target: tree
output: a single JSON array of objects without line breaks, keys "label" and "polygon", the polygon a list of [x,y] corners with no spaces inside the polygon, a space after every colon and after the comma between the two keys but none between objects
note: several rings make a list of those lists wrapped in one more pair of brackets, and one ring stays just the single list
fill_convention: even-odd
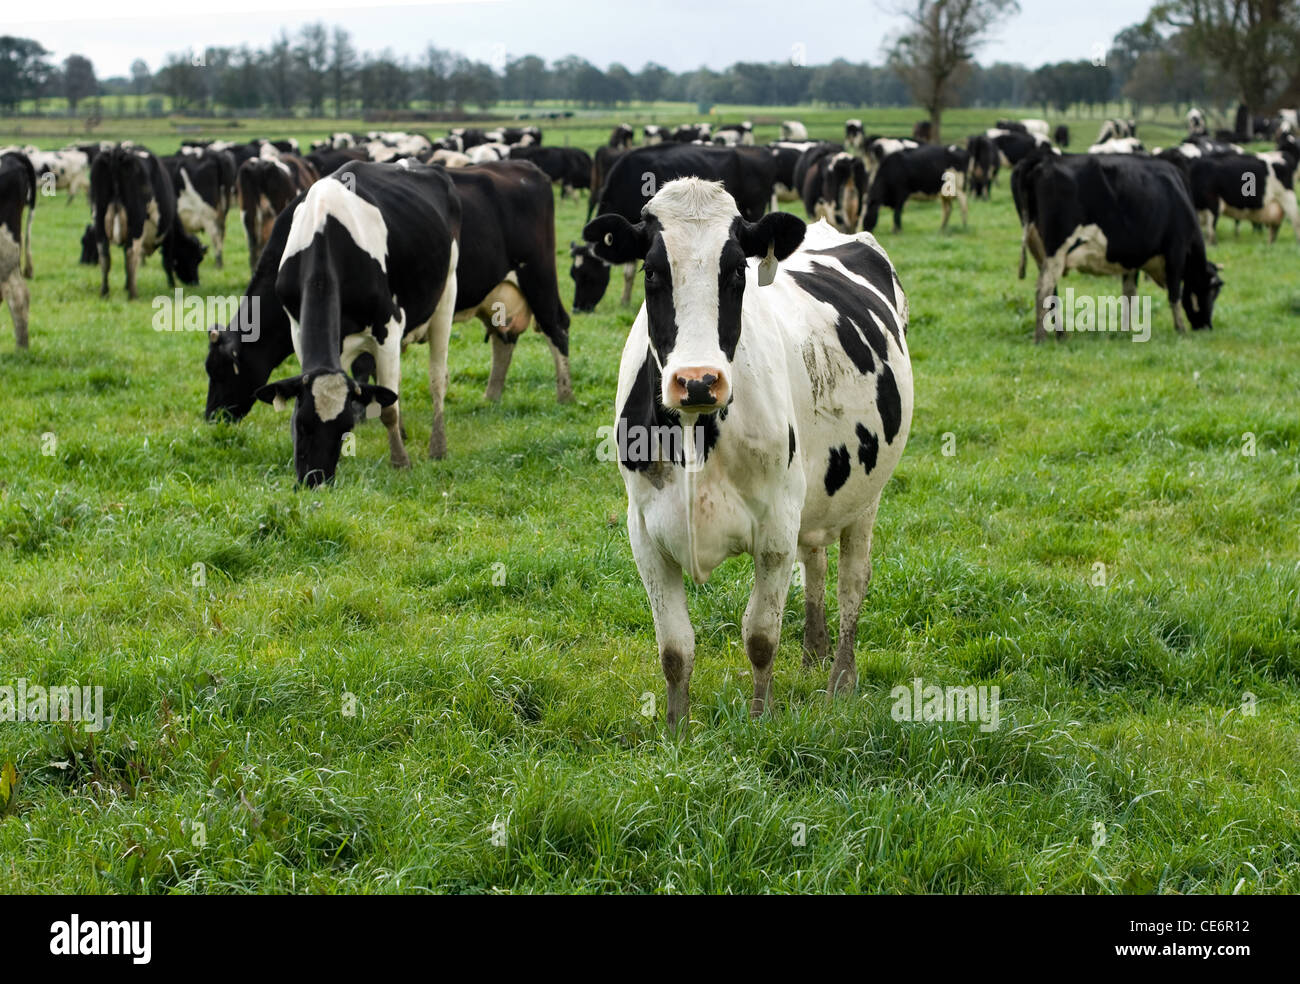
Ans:
[{"label": "tree", "polygon": [[548,76],[544,60],[533,54],[510,60],[505,67],[503,88],[505,99],[522,102],[531,107],[538,98],[543,98],[547,88]]},{"label": "tree", "polygon": [[263,56],[263,70],[266,83],[272,103],[279,112],[286,115],[290,114],[294,101],[295,93],[292,51],[289,36],[282,30],[280,36],[274,40],[270,49]]},{"label": "tree", "polygon": [[302,85],[302,90],[308,102],[310,114],[316,117],[324,116],[324,105],[330,64],[329,51],[329,35],[324,24],[320,22],[301,26],[298,35],[298,43],[293,52],[295,62]]},{"label": "tree", "polygon": [[1166,26],[1185,33],[1189,50],[1206,58],[1236,84],[1241,97],[1252,112],[1268,112],[1300,93],[1300,4],[1293,0],[1163,0],[1152,9],[1148,21],[1153,27]]},{"label": "tree", "polygon": [[50,53],[36,40],[5,35],[0,37],[0,106],[12,113],[17,111],[24,98],[39,98],[53,70],[46,58]]},{"label": "tree", "polygon": [[131,63],[130,72],[132,90],[138,99],[142,98],[152,85],[152,76],[146,62],[141,59],[136,59]]},{"label": "tree", "polygon": [[80,54],[71,54],[63,61],[63,80],[64,94],[68,102],[70,113],[75,115],[77,105],[81,100],[97,94],[98,86],[92,62]]},{"label": "tree", "polygon": [[648,103],[654,102],[662,97],[669,80],[673,78],[673,73],[663,66],[652,62],[647,62],[636,76],[634,89],[637,97],[640,101]]},{"label": "tree", "polygon": [[914,5],[899,11],[909,24],[889,51],[889,64],[905,79],[915,98],[929,115],[933,142],[940,141],[942,110],[952,102],[972,63],[975,51],[1000,20],[1019,11],[1017,0],[915,0]]},{"label": "tree", "polygon": [[330,90],[333,96],[336,119],[342,117],[344,105],[351,94],[357,69],[357,55],[349,33],[342,28],[335,26],[331,36],[328,72]]}]

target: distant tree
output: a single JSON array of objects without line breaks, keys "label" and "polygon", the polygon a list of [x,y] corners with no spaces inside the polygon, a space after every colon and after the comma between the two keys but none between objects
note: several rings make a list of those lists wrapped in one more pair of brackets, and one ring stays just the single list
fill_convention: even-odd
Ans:
[{"label": "distant tree", "polygon": [[907,26],[889,51],[889,63],[907,82],[916,100],[928,112],[934,141],[940,141],[942,112],[953,100],[964,76],[968,72],[976,50],[1000,20],[1019,11],[1017,0],[916,0],[911,6],[900,9],[899,13],[907,20]]},{"label": "distant tree", "polygon": [[548,74],[545,61],[536,55],[527,55],[507,62],[504,73],[503,90],[504,97],[509,100],[522,102],[531,107],[537,99],[544,97],[548,86]]},{"label": "distant tree", "polygon": [[38,98],[42,89],[47,83],[53,68],[45,58],[50,54],[38,41],[8,35],[0,36],[0,106],[10,112],[16,112],[24,98]]},{"label": "distant tree", "polygon": [[647,62],[636,75],[634,89],[636,96],[640,101],[648,103],[654,102],[662,98],[667,84],[673,77],[673,73],[663,66],[653,62]]},{"label": "distant tree", "polygon": [[330,49],[329,34],[323,22],[301,26],[298,33],[298,42],[292,51],[301,85],[302,92],[308,103],[310,114],[315,117],[324,116],[324,102],[327,90],[330,61]]},{"label": "distant tree", "polygon": [[152,85],[152,76],[146,62],[141,59],[135,59],[130,65],[130,74],[132,90],[138,98],[142,98]]},{"label": "distant tree", "polygon": [[63,83],[63,93],[68,102],[70,114],[75,115],[77,106],[80,101],[96,94],[98,90],[98,85],[92,62],[84,56],[77,54],[71,54],[64,60],[62,69]]},{"label": "distant tree", "polygon": [[855,65],[843,59],[837,59],[829,65],[814,69],[811,90],[811,97],[830,106],[862,106],[869,103],[872,95],[870,69],[866,66]]},{"label": "distant tree", "polygon": [[329,54],[328,77],[331,95],[333,99],[336,119],[343,117],[344,105],[352,93],[357,67],[357,55],[349,34],[345,29],[335,26],[331,35]]},{"label": "distant tree", "polygon": [[390,49],[386,49],[377,56],[366,54],[359,73],[360,91],[363,107],[367,109],[399,109],[405,106],[409,98],[409,88],[410,74]]},{"label": "distant tree", "polygon": [[294,61],[291,43],[287,33],[282,30],[279,37],[274,40],[270,48],[262,57],[262,69],[271,103],[278,112],[285,115],[290,114],[295,101],[295,82]]}]

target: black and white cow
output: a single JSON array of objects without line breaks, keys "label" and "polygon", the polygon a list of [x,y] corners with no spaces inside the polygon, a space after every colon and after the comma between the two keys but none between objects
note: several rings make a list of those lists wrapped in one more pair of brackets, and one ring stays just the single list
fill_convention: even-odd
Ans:
[{"label": "black and white cow", "polygon": [[1133,138],[1137,137],[1137,123],[1134,119],[1109,118],[1104,121],[1100,129],[1095,143],[1101,144],[1113,139]]},{"label": "black and white cow", "polygon": [[36,171],[39,183],[52,182],[54,190],[66,190],[68,194],[65,204],[71,204],[77,193],[88,189],[90,178],[90,166],[95,154],[92,150],[93,144],[85,148],[70,147],[55,151],[43,151],[31,146],[23,149]]},{"label": "black and white cow", "polygon": [[508,158],[529,161],[546,173],[552,182],[560,186],[562,198],[568,198],[576,189],[591,189],[592,183],[593,159],[584,151],[576,147],[523,145],[517,145],[510,148]]},{"label": "black and white cow", "polygon": [[1144,146],[1138,138],[1130,136],[1128,137],[1116,137],[1089,146],[1088,154],[1138,154],[1144,152]]},{"label": "black and white cow", "polygon": [[780,140],[784,142],[807,142],[809,138],[807,128],[801,121],[793,120],[781,121],[780,128]]},{"label": "black and white cow", "polygon": [[[778,141],[767,146],[776,164],[776,172],[774,182],[774,196],[777,202],[796,201],[801,199],[800,185],[795,181],[795,171],[805,152],[820,145],[816,142],[808,141],[797,142],[791,141]],[[776,211],[775,203],[771,210]]]},{"label": "black and white cow", "polygon": [[933,127],[932,122],[928,119],[915,122],[911,138],[919,143],[930,143],[933,137]]},{"label": "black and white cow", "polygon": [[[1203,240],[1183,175],[1175,165],[1161,159],[1128,155],[1054,155],[1041,150],[1020,163],[1012,173],[1012,191],[1023,228],[1019,277],[1024,278],[1027,250],[1039,266],[1036,296],[1036,341],[1041,341],[1052,326],[1052,304],[1059,279],[1071,270],[1100,275],[1121,275],[1123,297],[1135,297],[1139,269],[1166,289],[1176,329],[1184,333],[1183,309],[1194,328],[1211,328],[1213,307],[1222,284],[1215,265],[1207,259]],[[1123,330],[1129,330],[1130,307],[1121,305]]]},{"label": "black and white cow", "polygon": [[[606,146],[610,148],[621,149],[627,149],[634,144],[635,131],[631,125],[626,123],[620,123],[614,127]],[[598,187],[593,184],[593,188]]]},{"label": "black and white cow", "polygon": [[533,126],[527,127],[503,127],[484,132],[488,142],[500,142],[512,147],[517,145],[528,146],[540,146],[542,142],[542,132],[540,128]]},{"label": "black and white cow", "polygon": [[745,219],[720,184],[689,178],[666,183],[634,225],[619,215],[599,216],[583,232],[611,264],[644,260],[647,297],[630,331],[621,360],[613,433],[628,498],[628,526],[632,549],[652,610],[661,665],[667,682],[667,722],[670,728],[687,725],[695,643],[682,572],[703,583],[726,558],[747,552],[754,560],[755,582],[741,628],[754,679],[750,712],[755,717],[772,706],[772,673],[793,565],[798,560],[805,568],[805,664],[829,655],[824,605],[828,546],[839,542],[839,638],[827,688],[830,695],[856,687],[855,644],[858,618],[871,574],[871,537],[883,487],[902,455],[913,415],[912,375],[906,340],[907,301],[889,258],[870,235],[844,236],[823,223],[808,227],[789,213],[771,213],[755,223]]},{"label": "black and white cow", "polygon": [[476,128],[455,128],[449,131],[449,136],[456,138],[460,143],[459,150],[465,152],[474,147],[490,142],[484,131]]},{"label": "black and white cow", "polygon": [[123,248],[126,271],[125,284],[129,299],[137,298],[136,276],[139,264],[161,247],[162,263],[169,287],[174,287],[177,276],[186,284],[198,284],[198,268],[206,248],[184,231],[176,215],[176,194],[170,178],[157,157],[143,148],[119,145],[95,157],[91,179],[92,222],[102,276],[101,297],[109,294],[108,278],[111,265],[110,248],[116,245]]},{"label": "black and white cow", "polygon": [[1222,215],[1269,228],[1269,243],[1274,243],[1284,218],[1290,222],[1296,238],[1300,243],[1300,219],[1294,187],[1297,158],[1294,153],[1279,151],[1257,154],[1219,153],[1190,157],[1181,148],[1164,151],[1158,156],[1183,168],[1205,239],[1212,245],[1217,245],[1217,222]]},{"label": "black and white cow", "polygon": [[1000,166],[1000,152],[987,133],[970,135],[967,140],[967,150],[969,154],[968,174],[968,183],[971,194],[977,198],[989,199],[991,195],[991,188]]},{"label": "black and white cow", "polygon": [[946,229],[954,202],[960,207],[963,227],[967,224],[968,204],[965,191],[969,157],[967,149],[952,145],[927,145],[891,154],[883,159],[870,185],[861,227],[869,232],[874,231],[881,207],[893,209],[893,230],[902,231],[902,210],[909,198],[924,200],[939,199],[942,210],[941,229]]},{"label": "black and white cow", "polygon": [[297,194],[311,186],[318,178],[315,169],[303,159],[293,155],[284,154],[273,158],[253,158],[245,161],[238,170],[236,182],[241,221],[245,229],[248,245],[250,269],[255,269],[276,217]]},{"label": "black and white cow", "polygon": [[653,124],[648,124],[643,127],[643,134],[645,145],[650,146],[657,145],[666,142],[669,138],[669,132],[664,126]]},{"label": "black and white cow", "polygon": [[712,135],[712,142],[721,146],[754,146],[753,125],[752,121],[745,121],[739,124],[732,124],[719,127]]},{"label": "black and white cow", "polygon": [[[669,142],[632,149],[624,153],[611,168],[600,192],[599,214],[614,213],[632,221],[637,220],[646,202],[666,183],[677,178],[691,176],[721,181],[748,221],[758,220],[770,206],[776,174],[776,161],[764,148],[729,148]],[[589,311],[603,295],[608,282],[608,272],[601,273],[594,264],[575,264],[570,268],[576,284],[575,309]],[[630,303],[635,266],[629,263],[624,269],[623,304]]]},{"label": "black and white cow", "polygon": [[676,127],[668,138],[673,141],[681,143],[687,143],[697,141],[710,141],[712,134],[712,125],[708,123],[698,123],[694,124],[681,124]]},{"label": "black and white cow", "polygon": [[183,229],[190,234],[204,233],[211,242],[217,269],[223,268],[223,256],[226,216],[235,196],[235,173],[232,159],[228,152],[217,151],[198,154],[181,154],[161,159],[173,184],[177,196],[176,210]]},{"label": "black and white cow", "polygon": [[588,222],[599,203],[601,194],[606,178],[614,163],[631,148],[630,144],[625,147],[618,147],[607,145],[596,148],[592,158],[592,167],[590,181],[590,191],[586,218]]},{"label": "black and white cow", "polygon": [[1039,142],[1047,141],[1049,137],[1050,127],[1046,120],[1038,119],[1023,119],[1019,120],[999,119],[995,124],[996,129],[1029,135],[1037,138]]},{"label": "black and white cow", "polygon": [[842,233],[850,234],[860,231],[869,180],[863,159],[857,155],[846,152],[833,143],[814,144],[796,165],[794,178],[809,219],[824,218]]},{"label": "black and white cow", "polygon": [[1186,117],[1189,136],[1208,136],[1209,132],[1205,116],[1199,108],[1193,107],[1188,110]]},{"label": "black and white cow", "polygon": [[[32,278],[33,272],[30,249],[30,225],[36,202],[37,177],[33,165],[25,154],[7,152],[0,156],[0,295],[8,307],[14,324],[16,347],[24,350],[29,345],[28,326],[30,295],[24,278]],[[27,209],[27,220],[23,221],[23,210]]]},{"label": "black and white cow", "polygon": [[[388,432],[391,465],[410,467],[402,435],[399,405],[402,350],[406,341],[428,341],[430,348],[429,383],[434,408],[429,457],[442,458],[447,450],[443,412],[447,380],[447,352],[457,293],[456,266],[461,217],[458,197],[444,168],[417,164],[389,165],[356,162],[313,184],[295,207],[276,278],[275,293],[288,314],[294,350],[303,369],[299,375],[269,383],[256,391],[256,397],[279,408],[295,402],[291,424],[297,478],[310,487],[334,479],[345,434],[376,409]],[[359,383],[346,369],[363,353],[374,358],[376,383]]]},{"label": "black and white cow", "polygon": [[369,156],[364,149],[355,147],[347,148],[328,148],[314,149],[303,158],[315,171],[319,177],[324,177],[332,173],[350,161],[361,160],[368,160]]}]

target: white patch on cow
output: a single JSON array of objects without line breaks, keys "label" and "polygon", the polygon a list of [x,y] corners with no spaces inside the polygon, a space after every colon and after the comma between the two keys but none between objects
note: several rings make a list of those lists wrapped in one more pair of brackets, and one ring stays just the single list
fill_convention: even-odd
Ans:
[{"label": "white patch on cow", "polygon": [[331,372],[317,376],[312,382],[311,388],[315,410],[320,420],[327,422],[338,418],[345,408],[348,394],[348,382],[346,376]]},{"label": "white patch on cow", "polygon": [[177,205],[177,212],[186,231],[192,233],[196,233],[216,224],[216,210],[204,200],[194,187],[187,171],[182,168],[180,172],[183,185],[178,194]]},{"label": "white patch on cow", "polygon": [[379,209],[359,196],[348,192],[336,178],[329,176],[313,184],[304,199],[296,208],[281,261],[281,267],[288,258],[308,248],[319,231],[323,230],[328,218],[333,218],[343,226],[355,244],[378,262],[381,268],[386,271],[387,251],[387,229]]}]

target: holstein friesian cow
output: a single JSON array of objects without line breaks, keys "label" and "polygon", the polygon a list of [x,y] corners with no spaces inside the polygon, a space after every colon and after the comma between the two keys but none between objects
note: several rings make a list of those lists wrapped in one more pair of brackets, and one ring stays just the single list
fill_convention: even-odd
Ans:
[{"label": "holstein friesian cow", "polygon": [[619,215],[599,216],[583,232],[611,264],[645,260],[646,298],[624,346],[614,413],[617,457],[628,495],[628,529],[633,553],[650,603],[667,691],[667,726],[686,726],[695,641],[682,574],[702,583],[726,558],[747,552],[754,559],[755,583],[741,627],[754,681],[749,713],[756,717],[771,705],[773,667],[793,564],[805,565],[805,665],[830,653],[824,606],[827,547],[838,540],[840,633],[827,689],[830,695],[856,687],[855,643],[858,619],[871,574],[870,547],[880,496],[906,445],[913,407],[912,376],[906,340],[907,301],[889,259],[871,235],[843,236],[822,222],[806,229],[798,218],[779,211],[750,223],[720,184],[689,178],[667,183],[634,225]]},{"label": "holstein friesian cow", "polygon": [[91,177],[92,223],[102,275],[100,296],[108,296],[112,245],[123,247],[126,272],[125,284],[129,299],[137,298],[136,277],[139,264],[161,247],[162,265],[170,289],[178,276],[186,284],[198,284],[198,269],[206,248],[184,231],[176,214],[176,194],[170,178],[157,157],[143,148],[119,145],[96,156]]},{"label": "holstein friesian cow", "polygon": [[41,151],[34,147],[27,147],[24,151],[35,169],[41,184],[52,179],[54,190],[67,190],[68,194],[65,204],[71,204],[77,193],[89,189],[90,167],[94,155],[92,146],[84,148],[70,147],[56,151]]},{"label": "holstein friesian cow", "polygon": [[650,146],[661,144],[669,139],[669,133],[666,128],[660,125],[652,124],[648,124],[643,127],[643,134],[645,145]]},{"label": "holstein friesian cow", "polygon": [[237,191],[241,220],[245,229],[248,245],[250,269],[256,269],[259,256],[269,237],[273,223],[282,210],[299,192],[308,189],[318,178],[315,169],[303,159],[293,155],[284,154],[273,159],[253,158],[246,161],[239,167],[237,174]]},{"label": "holstein friesian cow", "polygon": [[927,119],[918,121],[914,124],[912,139],[920,143],[929,143],[933,137],[933,125],[931,121]]},{"label": "holstein friesian cow", "polygon": [[1117,137],[1092,145],[1088,149],[1088,154],[1136,154],[1144,152],[1144,148],[1140,140],[1135,137]]},{"label": "holstein friesian cow", "polygon": [[[820,145],[810,141],[795,142],[791,141],[778,141],[767,146],[776,164],[776,171],[773,190],[776,201],[781,202],[801,200],[800,186],[795,181],[795,171],[805,152]],[[771,210],[776,211],[775,202]]]},{"label": "holstein friesian cow", "polygon": [[586,218],[588,222],[599,203],[602,190],[607,176],[614,163],[631,148],[630,144],[626,147],[616,147],[608,145],[597,147],[592,157],[592,161],[590,181],[590,190]]},{"label": "holstein friesian cow", "polygon": [[1057,146],[1063,149],[1068,148],[1070,141],[1070,131],[1068,125],[1064,124],[1058,124],[1053,133],[1053,139]]},{"label": "holstein friesian cow", "polygon": [[606,146],[610,148],[627,149],[633,145],[635,132],[632,126],[626,123],[620,123],[614,127]]},{"label": "holstein friesian cow", "polygon": [[1000,167],[1000,154],[997,147],[987,133],[974,134],[967,138],[967,150],[969,154],[968,173],[968,183],[971,194],[977,198],[989,199],[991,195],[991,187]]},{"label": "holstein friesian cow", "polygon": [[1221,216],[1246,221],[1269,228],[1269,243],[1274,243],[1284,218],[1290,222],[1296,239],[1300,243],[1300,219],[1294,187],[1297,158],[1294,152],[1280,151],[1257,154],[1221,153],[1188,157],[1181,148],[1164,151],[1158,156],[1179,166],[1184,170],[1205,239],[1212,245],[1217,245],[1217,222]]},{"label": "holstein friesian cow", "polygon": [[753,121],[745,121],[739,124],[732,124],[719,127],[712,135],[712,140],[715,144],[723,146],[754,146]]},{"label": "holstein friesian cow", "polygon": [[[770,206],[776,174],[776,161],[765,148],[729,147],[670,143],[635,148],[624,153],[611,168],[600,192],[599,214],[613,213],[635,222],[646,203],[658,189],[671,180],[689,176],[721,181],[747,220],[756,221]],[[603,295],[608,283],[608,272],[584,262],[570,267],[576,284],[574,306],[578,310],[592,310]],[[630,303],[636,265],[628,264],[624,269],[623,304]]]},{"label": "holstein friesian cow", "polygon": [[190,234],[205,233],[211,243],[217,268],[222,269],[226,216],[235,196],[235,173],[232,159],[227,152],[206,152],[199,154],[181,154],[161,159],[176,190],[176,210],[183,229]]},{"label": "holstein friesian cow", "polygon": [[1109,140],[1136,137],[1137,133],[1137,122],[1132,119],[1111,118],[1105,120],[1100,128],[1096,143],[1102,144]]},{"label": "holstein friesian cow", "polygon": [[862,157],[843,151],[833,143],[818,144],[805,153],[796,167],[795,176],[807,214],[811,219],[824,218],[842,233],[849,234],[860,231],[869,181]]},{"label": "holstein friesian cow", "polygon": [[1186,115],[1189,136],[1208,136],[1209,132],[1204,113],[1198,108],[1194,107],[1189,109]]},{"label": "holstein friesian cow", "polygon": [[[292,340],[302,373],[257,389],[256,397],[279,408],[295,401],[291,424],[297,480],[311,487],[334,479],[344,436],[376,408],[388,432],[391,465],[398,468],[411,465],[401,433],[399,402],[402,342],[427,340],[430,347],[429,383],[434,407],[429,457],[442,458],[446,450],[443,410],[447,380],[447,351],[456,298],[457,239],[461,219],[459,201],[445,169],[418,164],[390,165],[357,162],[312,185],[294,209],[274,288],[289,317]],[[362,352],[374,358],[376,384],[359,382],[345,370]]]},{"label": "holstein friesian cow", "polygon": [[787,120],[780,123],[780,140],[786,142],[807,142],[809,138],[807,128],[801,121],[793,120]]},{"label": "holstein friesian cow", "polygon": [[510,147],[509,159],[520,159],[529,161],[546,173],[552,182],[560,186],[562,198],[567,198],[578,189],[592,189],[593,160],[586,152],[576,147],[523,145]]},{"label": "holstein friesian cow", "polygon": [[359,160],[368,160],[369,156],[364,149],[355,147],[333,148],[326,147],[314,150],[303,158],[315,171],[319,177],[324,177],[334,172],[350,161]]},{"label": "holstein friesian cow", "polygon": [[712,133],[712,124],[707,123],[683,124],[677,126],[668,138],[673,141],[681,143],[687,143],[695,141],[710,141]]},{"label": "holstein friesian cow", "polygon": [[[30,294],[23,277],[30,278],[33,273],[30,249],[30,224],[36,201],[36,175],[33,165],[23,153],[7,152],[0,156],[0,295],[8,306],[14,324],[16,347],[22,349],[28,348],[28,321]],[[26,224],[22,221],[24,208],[27,212]]]},{"label": "holstein friesian cow", "polygon": [[[1036,296],[1036,341],[1041,341],[1052,326],[1052,303],[1059,279],[1070,271],[1122,276],[1122,297],[1135,297],[1138,271],[1144,271],[1166,290],[1177,332],[1185,332],[1183,310],[1194,328],[1211,328],[1213,305],[1222,285],[1216,266],[1206,258],[1205,246],[1183,175],[1174,164],[1154,158],[1129,155],[1054,155],[1041,150],[1020,163],[1012,173],[1012,191],[1023,228],[1019,277],[1024,278],[1026,250],[1039,266]],[[1123,331],[1129,331],[1130,305],[1120,304]]]},{"label": "holstein friesian cow", "polygon": [[968,204],[965,192],[969,156],[967,150],[958,146],[927,145],[891,154],[882,160],[869,189],[862,227],[867,231],[874,231],[882,205],[893,210],[893,227],[896,232],[902,230],[902,210],[909,198],[924,200],[939,199],[942,210],[941,230],[947,227],[954,201],[960,207],[963,227],[967,224]]}]

